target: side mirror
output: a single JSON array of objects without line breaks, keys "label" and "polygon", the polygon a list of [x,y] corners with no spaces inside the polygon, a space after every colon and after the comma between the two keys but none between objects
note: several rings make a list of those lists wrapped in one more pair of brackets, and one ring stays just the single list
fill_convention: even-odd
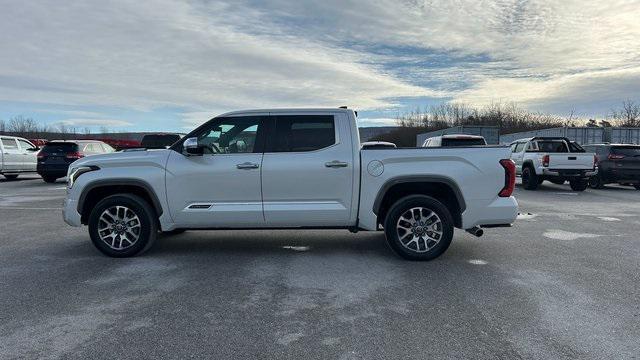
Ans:
[{"label": "side mirror", "polygon": [[196,137],[192,137],[186,139],[183,144],[183,151],[188,155],[202,155],[204,152],[204,147],[199,145],[198,143],[198,139]]}]

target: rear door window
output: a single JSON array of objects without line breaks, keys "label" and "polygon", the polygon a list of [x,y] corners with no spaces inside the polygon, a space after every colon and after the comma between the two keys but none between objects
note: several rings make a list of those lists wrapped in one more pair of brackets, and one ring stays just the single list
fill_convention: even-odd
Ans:
[{"label": "rear door window", "polygon": [[1,141],[5,150],[18,150],[18,145],[15,139],[7,138],[2,138]]},{"label": "rear door window", "polygon": [[303,152],[319,150],[334,145],[336,141],[334,116],[330,115],[285,115],[283,116],[277,116],[275,120],[275,135],[270,139],[270,143],[267,152]]}]

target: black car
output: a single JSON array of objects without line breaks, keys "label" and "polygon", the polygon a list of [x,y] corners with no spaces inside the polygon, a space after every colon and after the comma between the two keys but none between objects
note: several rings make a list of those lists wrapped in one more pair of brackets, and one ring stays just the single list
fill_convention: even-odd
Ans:
[{"label": "black car", "polygon": [[141,141],[141,147],[148,149],[165,149],[169,147],[182,138],[179,134],[148,134],[144,135]]},{"label": "black car", "polygon": [[596,144],[594,145],[587,145],[583,146],[586,151],[595,153],[597,162],[598,174],[590,179],[589,183],[592,188],[603,188],[605,184],[614,183],[633,186],[640,191],[640,145],[618,144]]},{"label": "black car", "polygon": [[87,156],[98,154],[110,153],[115,151],[112,147],[107,144],[100,141],[88,140],[63,140],[47,142],[37,156],[37,171],[44,181],[50,183],[54,182],[59,178],[66,176],[69,165],[78,159]]}]

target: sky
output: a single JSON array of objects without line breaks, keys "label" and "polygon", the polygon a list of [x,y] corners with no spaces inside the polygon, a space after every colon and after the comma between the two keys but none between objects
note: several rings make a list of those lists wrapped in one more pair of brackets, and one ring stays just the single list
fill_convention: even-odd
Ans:
[{"label": "sky", "polygon": [[187,1],[165,0],[125,1],[22,1],[0,0],[0,120],[22,115],[46,124],[133,131],[187,131],[217,115],[232,110],[260,108],[348,106],[359,111],[360,126],[393,125],[396,115],[432,104],[450,101],[482,106],[495,102],[514,102],[527,109],[554,114],[602,118],[625,100],[640,100],[640,0],[543,0],[537,1],[515,0],[486,1],[476,0],[279,0]]}]

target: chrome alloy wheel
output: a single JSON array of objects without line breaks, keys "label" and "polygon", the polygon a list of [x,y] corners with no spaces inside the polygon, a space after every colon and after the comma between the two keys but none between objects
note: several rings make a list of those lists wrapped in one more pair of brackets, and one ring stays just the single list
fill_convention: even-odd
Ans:
[{"label": "chrome alloy wheel", "polygon": [[123,206],[112,206],[103,211],[98,222],[98,233],[101,240],[111,248],[115,250],[124,250],[134,245],[139,239],[141,231],[141,223],[139,218],[130,208]]},{"label": "chrome alloy wheel", "polygon": [[408,210],[403,213],[398,220],[396,228],[397,234],[401,244],[410,251],[422,253],[427,252],[437,245],[442,238],[443,234],[443,225],[441,220],[435,212],[427,208],[420,207],[416,207]]}]

